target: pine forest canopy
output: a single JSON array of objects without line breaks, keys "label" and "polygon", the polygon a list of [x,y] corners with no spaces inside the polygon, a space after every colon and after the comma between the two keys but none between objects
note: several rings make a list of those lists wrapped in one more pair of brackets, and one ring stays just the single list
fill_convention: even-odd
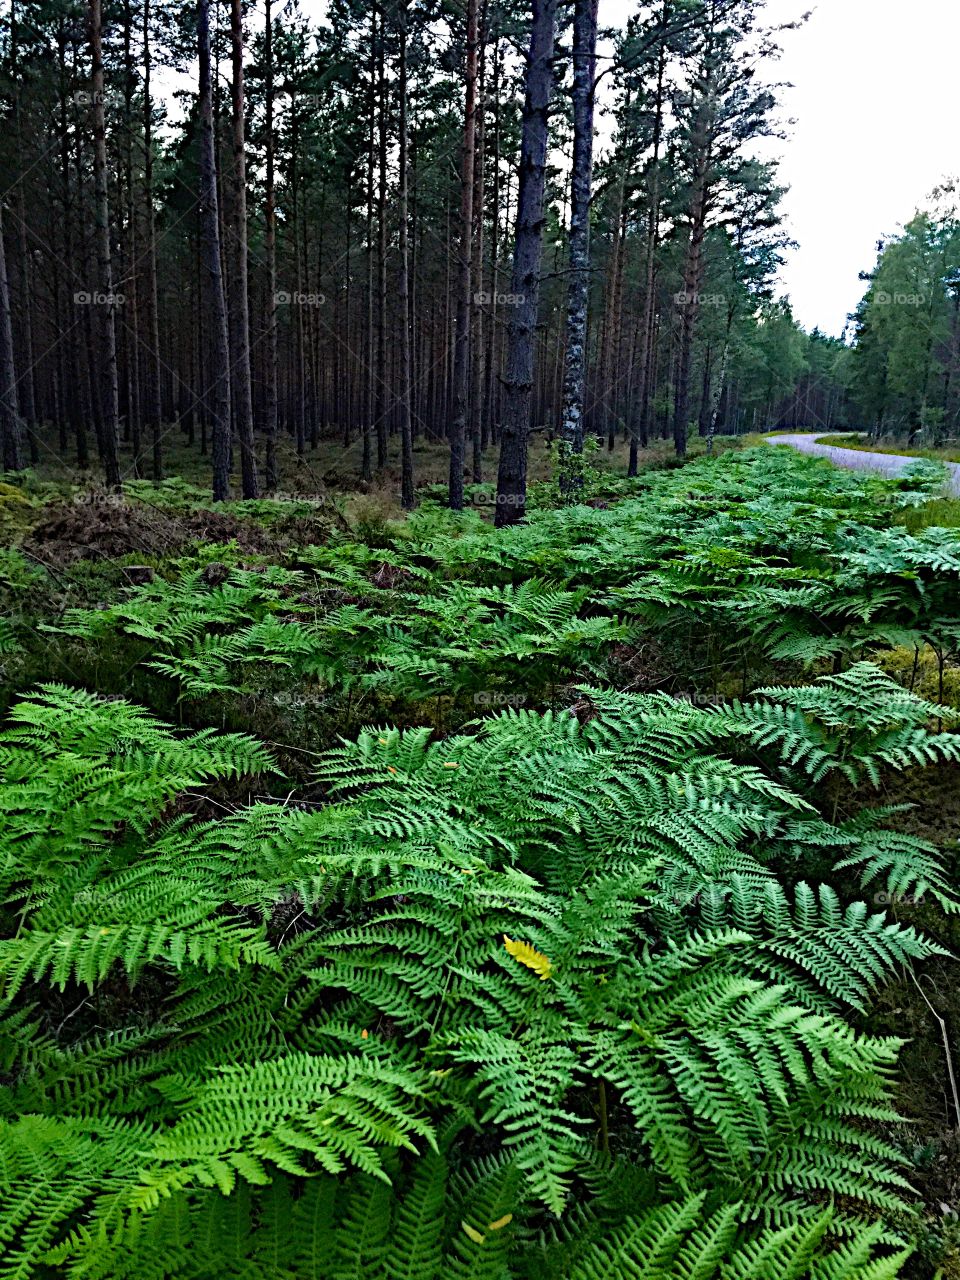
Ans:
[{"label": "pine forest canopy", "polygon": [[[855,404],[873,412],[868,382],[841,341],[802,332],[772,290],[786,244],[775,165],[757,159],[760,140],[783,136],[776,90],[776,43],[791,33],[767,31],[760,0],[674,0],[640,7],[622,30],[602,32],[598,61],[596,7],[540,6],[534,15],[510,5],[331,4],[322,21],[308,19],[295,5],[121,4],[15,3],[3,23],[5,301],[0,298],[0,404],[6,465],[101,462],[107,482],[173,470],[182,447],[209,459],[216,497],[277,488],[279,451],[305,460],[321,442],[342,443],[346,470],[365,481],[384,473],[390,449],[401,450],[403,502],[413,503],[415,446],[451,441],[450,501],[461,506],[463,482],[495,474],[497,445],[508,439],[502,520],[520,517],[529,432],[559,435],[576,455],[584,435],[631,442],[630,471],[647,441],[672,435],[681,454],[689,435],[735,434],[763,424],[845,426]],[[157,89],[189,78],[197,85],[173,106]],[[592,147],[598,94],[606,141]]]}]

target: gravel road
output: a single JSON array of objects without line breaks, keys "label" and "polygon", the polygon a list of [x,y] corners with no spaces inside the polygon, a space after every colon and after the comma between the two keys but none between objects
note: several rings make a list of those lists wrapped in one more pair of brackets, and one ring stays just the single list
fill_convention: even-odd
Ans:
[{"label": "gravel road", "polygon": [[[915,460],[909,457],[820,444],[815,435],[785,433],[767,437],[771,442],[788,445],[801,452],[825,457],[837,465],[856,470],[872,470],[891,477],[899,474]],[[955,496],[960,496],[960,463],[945,463],[949,473],[948,489]]]}]

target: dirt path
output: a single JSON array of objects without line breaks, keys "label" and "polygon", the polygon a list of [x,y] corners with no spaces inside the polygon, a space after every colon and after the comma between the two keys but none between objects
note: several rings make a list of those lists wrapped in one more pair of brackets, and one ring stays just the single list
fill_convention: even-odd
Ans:
[{"label": "dirt path", "polygon": [[[815,435],[785,433],[767,437],[771,442],[788,445],[804,453],[825,457],[837,465],[856,470],[876,471],[888,476],[897,476],[916,459],[908,457],[821,444]],[[944,463],[949,473],[948,490],[955,496],[960,496],[960,463]]]}]

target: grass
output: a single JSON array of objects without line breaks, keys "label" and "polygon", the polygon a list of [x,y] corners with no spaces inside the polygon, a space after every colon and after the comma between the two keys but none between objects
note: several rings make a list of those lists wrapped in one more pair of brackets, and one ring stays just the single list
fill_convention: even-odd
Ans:
[{"label": "grass", "polygon": [[896,516],[896,523],[903,525],[911,533],[918,533],[927,528],[960,528],[960,499],[941,498],[929,501],[918,507],[902,509]]}]

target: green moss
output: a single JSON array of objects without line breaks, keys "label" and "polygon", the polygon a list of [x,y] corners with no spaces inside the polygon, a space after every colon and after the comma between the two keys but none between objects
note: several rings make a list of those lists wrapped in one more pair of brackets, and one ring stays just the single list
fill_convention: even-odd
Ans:
[{"label": "green moss", "polygon": [[899,646],[893,649],[872,654],[872,660],[885,671],[918,695],[932,702],[941,702],[949,707],[960,708],[960,667],[947,660],[943,673],[943,686],[941,692],[939,664],[935,651],[927,645],[918,652],[907,646]]}]

